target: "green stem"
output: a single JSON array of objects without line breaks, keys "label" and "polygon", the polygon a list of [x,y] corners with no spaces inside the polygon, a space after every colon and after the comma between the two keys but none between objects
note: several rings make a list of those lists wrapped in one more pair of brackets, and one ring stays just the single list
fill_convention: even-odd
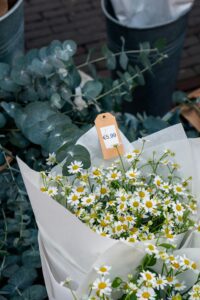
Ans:
[{"label": "green stem", "polygon": [[[90,61],[87,61],[84,63],[77,66],[78,69],[80,69],[87,66],[89,64],[91,64],[105,60],[106,60],[106,57],[104,56],[101,57]],[[127,54],[132,54],[136,53],[134,54],[145,52],[153,52],[158,53],[158,49],[156,48],[152,49],[142,50],[135,50],[123,51]],[[121,51],[119,52],[111,54],[116,57],[117,56],[121,55],[122,52]]]}]

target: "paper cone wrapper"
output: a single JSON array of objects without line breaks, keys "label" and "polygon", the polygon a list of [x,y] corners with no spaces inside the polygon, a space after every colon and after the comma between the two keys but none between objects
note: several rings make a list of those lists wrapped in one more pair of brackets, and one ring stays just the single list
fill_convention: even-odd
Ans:
[{"label": "paper cone wrapper", "polygon": [[[23,161],[18,158],[18,162],[32,207],[39,230],[39,245],[44,277],[48,294],[50,300],[54,299],[59,300],[73,299],[69,290],[59,284],[68,276],[73,280],[72,284],[79,299],[86,294],[89,285],[96,277],[94,267],[103,264],[111,265],[111,279],[118,275],[127,278],[127,274],[132,273],[140,263],[145,254],[145,244],[141,242],[136,244],[132,244],[101,236],[94,232],[69,211],[46,194],[40,191],[41,181],[40,173],[34,171],[27,166]],[[166,149],[170,149],[176,153],[176,160],[181,166],[181,176],[185,178],[193,175],[192,190],[199,200],[200,190],[200,139],[188,140],[181,125],[176,125],[144,138],[150,141],[146,143],[145,150],[143,156],[148,158],[154,149],[161,154]],[[95,128],[92,128],[78,140],[77,144],[80,144],[87,148],[90,153],[92,164],[97,166],[102,165],[107,166],[109,162],[103,160],[97,135]],[[125,151],[130,151],[142,143],[138,141],[131,144],[121,133]],[[183,234],[177,237],[175,242],[179,247],[183,238]],[[61,171],[57,168],[57,172]]]}]

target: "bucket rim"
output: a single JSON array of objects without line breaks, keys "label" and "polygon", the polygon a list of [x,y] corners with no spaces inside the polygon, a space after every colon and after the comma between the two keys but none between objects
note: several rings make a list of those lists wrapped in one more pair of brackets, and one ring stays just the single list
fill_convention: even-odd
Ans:
[{"label": "bucket rim", "polygon": [[109,14],[105,6],[105,1],[107,0],[101,0],[101,7],[104,14],[108,19],[112,21],[116,24],[122,27],[129,29],[137,29],[135,30],[141,31],[151,29],[159,28],[164,27],[170,24],[172,24],[176,22],[183,17],[187,15],[188,15],[192,8],[194,4],[192,4],[191,8],[189,8],[186,12],[182,13],[179,17],[178,16],[175,20],[167,22],[163,24],[158,24],[150,26],[145,26],[141,28],[142,27],[130,27],[119,22],[119,21]]},{"label": "bucket rim", "polygon": [[18,7],[22,4],[23,0],[17,0],[17,1],[13,7],[9,10],[8,11],[6,14],[1,17],[0,18],[0,22],[7,18],[8,17],[12,14],[13,14],[16,9],[18,9]]}]

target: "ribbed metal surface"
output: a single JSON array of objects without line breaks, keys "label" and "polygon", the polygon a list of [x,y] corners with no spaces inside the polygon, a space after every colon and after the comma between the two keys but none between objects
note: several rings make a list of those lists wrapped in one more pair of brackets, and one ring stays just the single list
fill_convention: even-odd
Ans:
[{"label": "ribbed metal surface", "polygon": [[23,0],[18,0],[14,6],[9,10],[7,14],[0,18],[0,62],[3,62],[12,63],[13,60],[24,51],[24,15]]}]

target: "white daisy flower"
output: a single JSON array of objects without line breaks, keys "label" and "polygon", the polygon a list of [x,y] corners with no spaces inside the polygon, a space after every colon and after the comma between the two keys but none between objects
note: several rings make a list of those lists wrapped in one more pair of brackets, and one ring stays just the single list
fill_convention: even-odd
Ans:
[{"label": "white daisy flower", "polygon": [[146,212],[152,212],[156,207],[156,202],[152,199],[145,199],[143,202],[143,206]]},{"label": "white daisy flower", "polygon": [[177,215],[183,215],[183,214],[185,210],[182,204],[178,201],[175,203],[174,202],[172,206],[173,208],[174,214]]},{"label": "white daisy flower", "polygon": [[156,296],[154,289],[149,287],[145,287],[143,286],[142,288],[138,289],[137,293],[136,295],[138,300],[153,300],[157,297]]},{"label": "white daisy flower", "polygon": [[161,187],[163,181],[162,180],[160,176],[157,176],[153,179],[155,180],[153,181],[155,185],[159,188]]},{"label": "white daisy flower", "polygon": [[95,271],[96,270],[98,274],[103,275],[108,275],[110,270],[111,270],[111,267],[106,265],[103,265],[99,267],[95,267]]},{"label": "white daisy flower", "polygon": [[126,176],[127,178],[135,180],[139,175],[140,174],[139,170],[138,172],[136,168],[135,170],[131,168],[132,169],[130,169],[126,172]]},{"label": "white daisy flower", "polygon": [[73,206],[77,206],[79,203],[79,198],[80,196],[76,193],[72,193],[68,196],[67,201],[68,203]]},{"label": "white daisy flower", "polygon": [[144,280],[142,281],[146,281],[146,282],[154,284],[155,282],[155,274],[149,271],[143,271],[140,275],[142,276],[140,277]]},{"label": "white daisy flower", "polygon": [[84,206],[88,206],[92,205],[95,201],[95,195],[91,194],[89,194],[89,195],[82,198],[81,201]]},{"label": "white daisy flower", "polygon": [[91,173],[91,177],[94,178],[100,178],[102,175],[102,170],[101,172],[100,168],[95,168],[97,167],[94,168],[93,166]]},{"label": "white daisy flower", "polygon": [[97,291],[100,297],[102,297],[104,295],[108,296],[110,295],[112,291],[111,287],[111,283],[109,279],[106,279],[103,277],[99,278],[97,278],[94,282],[92,286],[92,289]]},{"label": "white daisy flower", "polygon": [[74,174],[79,173],[82,169],[83,165],[82,162],[79,161],[75,161],[71,163],[68,167],[68,169],[69,173]]},{"label": "white daisy flower", "polygon": [[47,165],[51,166],[52,165],[56,164],[56,155],[53,151],[53,153],[49,154],[49,156],[46,160]]},{"label": "white daisy flower", "polygon": [[136,193],[136,196],[140,198],[142,200],[149,199],[150,197],[150,195],[148,191],[144,189],[138,189]]},{"label": "white daisy flower", "polygon": [[58,194],[58,188],[56,187],[49,187],[47,191],[47,194],[52,197]]},{"label": "white daisy flower", "polygon": [[180,265],[181,265],[183,269],[191,269],[192,260],[191,262],[190,259],[187,258],[185,254],[184,255],[180,257]]},{"label": "white daisy flower", "polygon": [[165,276],[161,276],[160,273],[158,277],[156,277],[155,286],[158,290],[159,289],[163,290],[167,284],[167,280],[166,280]]},{"label": "white daisy flower", "polygon": [[126,153],[125,156],[124,156],[127,161],[131,163],[132,162],[133,162],[136,156],[136,153],[132,152],[128,152],[130,153]]},{"label": "white daisy flower", "polygon": [[148,254],[152,255],[153,254],[157,254],[158,252],[158,250],[156,246],[152,244],[148,244],[145,250]]},{"label": "white daisy flower", "polygon": [[117,180],[121,178],[121,172],[116,170],[114,170],[110,171],[107,175],[107,179],[112,181]]},{"label": "white daisy flower", "polygon": [[110,190],[109,191],[109,187],[107,185],[103,184],[104,185],[99,186],[95,189],[95,193],[96,195],[101,197],[102,196],[103,197],[108,195]]},{"label": "white daisy flower", "polygon": [[174,289],[177,291],[181,291],[185,290],[186,287],[185,282],[178,282],[174,284]]},{"label": "white daisy flower", "polygon": [[175,194],[183,195],[186,193],[184,192],[185,190],[181,184],[176,184],[178,185],[175,185],[173,189]]}]

